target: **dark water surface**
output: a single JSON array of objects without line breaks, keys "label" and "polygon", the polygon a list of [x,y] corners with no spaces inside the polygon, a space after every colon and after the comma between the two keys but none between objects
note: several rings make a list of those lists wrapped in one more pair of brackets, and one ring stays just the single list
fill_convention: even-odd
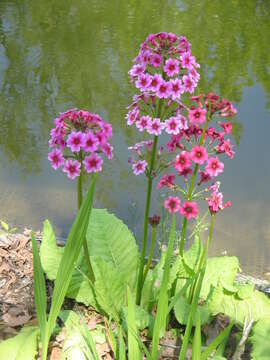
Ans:
[{"label": "dark water surface", "polygon": [[[225,162],[226,169],[221,179],[225,198],[231,198],[232,207],[217,218],[212,249],[213,254],[229,253],[239,256],[244,270],[259,275],[269,271],[270,241],[270,162],[269,158],[270,110],[270,1],[240,0],[215,1],[211,0],[189,1],[73,0],[0,0],[0,217],[19,227],[30,226],[36,229],[41,228],[43,219],[50,218],[58,235],[65,236],[75,213],[76,205],[76,185],[60,172],[53,172],[47,161],[47,141],[52,122],[57,113],[71,107],[83,108],[98,113],[114,124],[115,161],[106,164],[98,185],[96,206],[109,208],[123,219],[139,237],[144,203],[145,178],[133,176],[127,163],[128,157],[127,147],[141,138],[135,129],[126,128],[124,116],[134,90],[129,84],[127,72],[140,44],[150,32],[169,31],[187,36],[192,45],[192,50],[201,66],[199,88],[204,92],[212,90],[233,101],[238,110],[238,124],[236,137],[239,142],[234,160]],[[153,203],[153,211],[157,212],[159,200]]]}]

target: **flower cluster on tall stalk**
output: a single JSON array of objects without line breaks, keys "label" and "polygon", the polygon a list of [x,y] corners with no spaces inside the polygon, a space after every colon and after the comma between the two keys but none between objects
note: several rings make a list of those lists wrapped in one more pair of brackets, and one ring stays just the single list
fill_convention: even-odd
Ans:
[{"label": "flower cluster on tall stalk", "polygon": [[[137,286],[136,303],[140,304],[143,284],[146,277],[148,266],[144,271],[144,266],[147,244],[150,206],[151,202],[153,179],[166,171],[157,185],[158,190],[166,186],[174,192],[164,203],[165,208],[171,213],[179,213],[183,220],[179,253],[183,257],[184,242],[188,220],[198,217],[198,208],[197,201],[201,198],[205,198],[208,192],[207,199],[211,215],[224,208],[230,203],[222,204],[222,196],[218,183],[200,191],[200,186],[216,179],[219,174],[223,172],[224,165],[219,159],[219,154],[226,154],[229,158],[233,158],[234,154],[230,140],[228,136],[232,130],[232,123],[225,121],[216,121],[217,128],[209,124],[217,116],[222,119],[232,116],[237,112],[230,102],[220,98],[212,93],[205,95],[192,96],[200,77],[198,70],[200,66],[191,52],[190,44],[185,37],[169,33],[150,34],[140,48],[138,56],[134,59],[135,63],[129,72],[130,78],[141,94],[135,95],[126,115],[127,126],[134,125],[140,132],[152,135],[153,139],[141,141],[128,149],[134,152],[129,160],[135,175],[145,174],[148,180],[142,241],[142,249]],[[171,138],[165,146],[158,147],[158,138],[163,134]],[[184,187],[176,183],[176,176],[184,178]],[[175,194],[176,190],[181,193],[181,198]],[[150,249],[154,239],[152,234]],[[174,172],[168,172],[173,168]]]},{"label": "flower cluster on tall stalk", "polygon": [[[92,175],[102,171],[103,155],[109,159],[113,159],[113,148],[108,141],[112,136],[112,127],[110,123],[106,122],[97,114],[90,113],[84,110],[71,109],[59,114],[59,115],[54,121],[55,127],[51,130],[50,135],[49,146],[52,150],[47,155],[53,169],[56,170],[63,166],[63,170],[71,180],[77,178],[77,190],[78,210],[80,209],[83,198],[82,184],[83,174],[88,174]],[[86,239],[83,244],[85,254],[85,258],[88,268],[90,279],[94,282],[94,275],[91,264]]]},{"label": "flower cluster on tall stalk", "polygon": [[197,85],[199,78],[197,70],[199,66],[191,52],[189,43],[185,37],[176,35],[172,33],[163,33],[153,34],[149,35],[141,46],[138,56],[134,60],[135,63],[129,72],[130,78],[140,92],[140,94],[134,96],[132,104],[129,106],[126,118],[128,126],[135,125],[140,132],[146,132],[153,136],[152,142],[137,143],[133,149],[139,157],[136,161],[133,157],[130,160],[135,175],[146,173],[148,180],[146,203],[145,209],[141,259],[140,263],[137,288],[136,303],[140,303],[143,280],[144,262],[146,251],[148,228],[148,221],[151,199],[153,177],[157,172],[162,170],[162,163],[157,164],[157,157],[160,157],[162,153],[162,148],[158,149],[158,138],[163,132],[171,135],[176,134],[181,130],[186,129],[188,125],[187,120],[182,114],[181,96],[185,93],[192,93]]}]

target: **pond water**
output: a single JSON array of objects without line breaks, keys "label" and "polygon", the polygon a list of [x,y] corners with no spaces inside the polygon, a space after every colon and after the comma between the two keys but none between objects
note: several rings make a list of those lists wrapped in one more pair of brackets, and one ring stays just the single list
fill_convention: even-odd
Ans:
[{"label": "pond water", "polygon": [[[98,185],[96,207],[105,207],[114,212],[140,237],[146,183],[144,177],[135,177],[129,168],[127,147],[141,138],[135,129],[127,129],[124,117],[126,110],[134,91],[128,80],[127,73],[142,41],[150,32],[169,31],[187,36],[192,45],[192,50],[201,66],[199,88],[204,92],[212,90],[233,101],[238,110],[236,155],[234,159],[225,163],[226,169],[221,179],[225,198],[231,199],[232,207],[217,218],[211,254],[220,254],[225,252],[239,256],[243,270],[260,276],[269,271],[270,241],[270,163],[269,159],[270,107],[270,2],[250,0],[244,3],[239,0],[215,1],[206,0],[192,1],[164,0],[160,1],[102,0],[57,0],[0,0],[0,184],[0,218],[19,228],[26,226],[40,229],[44,219],[50,218],[58,236],[66,236],[76,210],[76,185],[60,172],[53,172],[47,161],[47,143],[52,121],[58,112],[75,107],[99,113],[114,125],[115,160],[106,166]],[[152,205],[152,213],[158,211],[160,201],[156,198]]]}]

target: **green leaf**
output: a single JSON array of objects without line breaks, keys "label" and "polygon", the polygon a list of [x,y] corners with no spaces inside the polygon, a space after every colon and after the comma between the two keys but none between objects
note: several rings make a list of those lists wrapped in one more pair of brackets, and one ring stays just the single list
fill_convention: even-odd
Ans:
[{"label": "green leaf", "polygon": [[250,283],[246,283],[248,284],[237,284],[234,286],[238,289],[237,294],[240,299],[247,299],[251,297],[252,297],[254,290],[254,284]]},{"label": "green leaf", "polygon": [[[212,342],[208,345],[206,349],[201,355],[200,360],[207,360],[209,357],[225,339],[227,339],[229,335],[233,325],[233,322],[231,322]],[[216,359],[221,356],[217,354]]]},{"label": "green leaf", "polygon": [[201,327],[200,316],[200,312],[197,308],[196,320],[196,324],[193,342],[192,345],[192,360],[201,360]]},{"label": "green leaf", "polygon": [[142,358],[142,353],[140,350],[139,344],[137,340],[138,335],[137,334],[137,330],[135,316],[135,303],[131,292],[128,286],[128,359],[133,360],[141,360]]},{"label": "green leaf", "polygon": [[231,257],[225,256],[223,257],[212,257],[208,258],[206,270],[203,282],[200,296],[204,299],[206,299],[210,293],[211,288],[217,286],[220,282],[224,288],[230,292],[235,292],[238,290],[233,287],[236,275],[239,270],[239,262],[237,257]]},{"label": "green leaf", "polygon": [[0,221],[1,227],[2,227],[4,231],[8,233],[9,229],[9,225],[3,221],[2,220]]},{"label": "green leaf", "polygon": [[250,338],[250,340],[252,344],[251,359],[258,360],[269,360],[270,358],[270,336],[269,338],[270,332],[270,317],[265,318],[260,320],[253,326],[252,331]]},{"label": "green leaf", "polygon": [[34,281],[34,295],[35,307],[41,335],[41,340],[43,344],[45,337],[47,321],[47,316],[46,314],[47,306],[46,289],[45,280],[41,264],[36,240],[32,231],[31,234],[32,247],[33,257]]},{"label": "green leaf", "polygon": [[[80,208],[70,230],[64,250],[64,252],[58,270],[51,302],[51,306],[46,329],[46,341],[48,345],[52,331],[54,328],[57,317],[58,316],[71,280],[74,267],[80,253],[86,234],[93,203],[95,186],[97,177],[95,176]],[[47,355],[47,348],[42,347],[42,360],[45,360]]]},{"label": "green leaf", "polygon": [[[189,304],[187,300],[184,296],[180,296],[178,300],[174,306],[174,312],[177,320],[180,324],[185,325],[187,324],[189,316],[191,309],[191,304]],[[210,312],[207,306],[207,305],[202,306],[198,304],[198,309],[200,313],[200,321],[202,325],[206,323],[209,320],[210,316]],[[196,322],[194,318],[193,320],[193,326],[197,325],[196,324]]]},{"label": "green leaf", "polygon": [[262,293],[258,291],[254,291],[250,294],[248,298],[241,299],[236,292],[236,294],[228,293],[221,285],[213,290],[212,294],[207,303],[212,315],[215,315],[219,313],[224,313],[237,322],[243,323],[245,318],[249,320],[253,319],[255,321],[270,316],[270,300]]},{"label": "green leaf", "polygon": [[102,260],[95,258],[92,264],[96,279],[94,286],[96,294],[96,299],[100,307],[110,316],[117,322],[120,321],[120,310],[125,306],[126,300],[126,287],[127,285],[121,275],[110,263],[107,263]]},{"label": "green leaf", "polygon": [[40,248],[40,255],[42,267],[45,272],[49,280],[55,280],[61,259],[63,255],[64,251],[64,247],[57,246],[56,242],[56,238],[51,224],[49,220],[45,220],[43,224],[42,242]]},{"label": "green leaf", "polygon": [[92,214],[87,232],[87,241],[88,243],[90,256],[94,258],[98,258],[100,263],[101,259],[105,263],[110,264],[111,268],[114,268],[122,277],[124,281],[132,287],[134,284],[138,258],[138,248],[135,240],[132,234],[126,225],[114,215],[109,213],[104,209],[96,209]]},{"label": "green leaf", "polygon": [[24,327],[17,336],[4,341],[0,345],[0,359],[7,360],[32,360],[36,359],[38,341],[39,331],[38,327]]},{"label": "green leaf", "polygon": [[[91,215],[87,232],[87,237],[88,247],[91,259],[93,258],[93,262],[100,263],[109,263],[111,268],[115,268],[122,280],[126,283],[133,287],[135,280],[136,269],[138,256],[138,249],[134,238],[131,233],[121,220],[117,219],[114,215],[108,213],[106,209],[93,209]],[[40,251],[42,266],[48,278],[54,280],[56,276],[64,250],[64,248],[57,246],[55,236],[52,228],[48,220],[44,222],[43,234],[43,238]],[[72,274],[72,278],[67,291],[66,296],[74,299],[87,305],[94,305],[95,301],[91,285],[87,279],[82,273],[87,273],[87,267],[85,263],[83,250],[81,251],[76,264],[79,270],[75,269]],[[99,275],[95,274],[96,278]]]},{"label": "green leaf", "polygon": [[155,319],[153,333],[152,346],[151,357],[155,359],[158,358],[158,346],[160,337],[164,334],[165,330],[168,311],[168,291],[170,275],[171,261],[172,256],[173,252],[173,248],[175,239],[175,217],[173,213],[172,217],[170,233],[167,251],[166,254],[164,270],[163,275],[159,297],[157,307],[157,311]]},{"label": "green leaf", "polygon": [[[135,305],[134,309],[135,313],[135,315],[136,327],[140,330],[142,330],[148,327],[150,323],[151,319],[151,315],[142,308],[142,307]],[[128,310],[127,306],[126,308],[125,306],[123,309],[123,316],[126,322],[127,322]]]},{"label": "green leaf", "polygon": [[195,268],[198,261],[202,252],[202,244],[199,236],[196,234],[194,238],[194,242],[190,248],[185,252],[183,257],[177,257],[172,267],[171,271],[170,280],[170,284],[172,284],[177,277],[180,278],[189,278],[193,276],[194,274]]}]

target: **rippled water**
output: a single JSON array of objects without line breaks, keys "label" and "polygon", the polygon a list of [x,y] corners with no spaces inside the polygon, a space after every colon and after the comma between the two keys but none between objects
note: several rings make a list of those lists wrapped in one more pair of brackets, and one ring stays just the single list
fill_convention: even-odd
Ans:
[{"label": "rippled water", "polygon": [[[224,251],[239,256],[244,270],[261,275],[269,270],[270,240],[270,163],[269,158],[270,108],[270,1],[251,1],[229,0],[223,2],[210,0],[180,1],[82,0],[78,1],[64,0],[0,0],[0,187],[0,217],[19,227],[30,226],[39,229],[44,218],[50,218],[59,236],[65,236],[75,213],[76,203],[75,185],[62,174],[51,169],[47,161],[47,140],[52,121],[58,112],[71,107],[84,108],[100,114],[113,123],[114,133],[115,160],[106,166],[99,182],[96,205],[110,209],[123,219],[139,237],[144,197],[145,182],[143,178],[133,176],[127,163],[128,155],[127,146],[141,139],[134,129],[127,129],[124,118],[125,110],[134,91],[128,81],[127,72],[140,44],[149,32],[169,31],[185,35],[192,42],[192,50],[201,65],[200,91],[213,90],[234,102],[238,110],[236,138],[239,143],[234,160],[226,162],[226,170],[222,178],[223,189],[226,197],[231,199],[233,206],[217,219],[212,250],[212,254],[220,254]],[[151,212],[157,211],[160,200],[156,199]]]}]

